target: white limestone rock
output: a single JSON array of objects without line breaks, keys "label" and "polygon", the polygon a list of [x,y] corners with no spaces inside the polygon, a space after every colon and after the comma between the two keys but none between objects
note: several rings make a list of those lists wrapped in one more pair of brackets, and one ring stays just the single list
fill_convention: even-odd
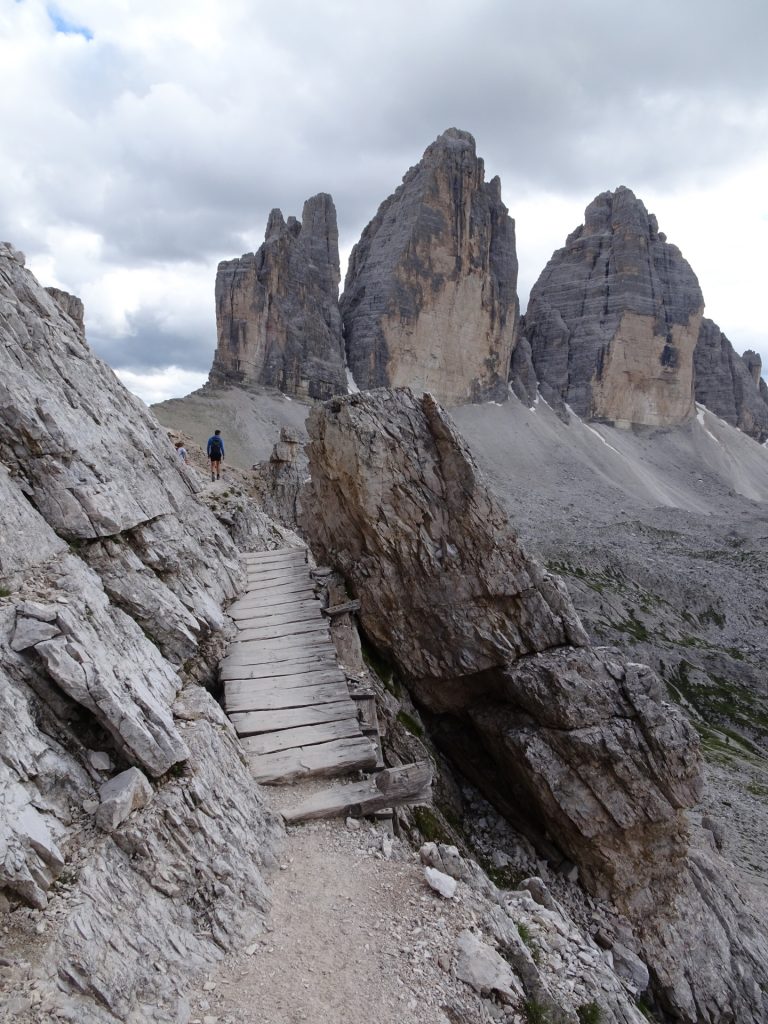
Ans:
[{"label": "white limestone rock", "polygon": [[136,768],[130,768],[104,783],[99,789],[100,806],[96,814],[96,824],[105,831],[110,832],[127,819],[133,811],[146,806],[152,798],[153,793],[152,788],[143,773]]},{"label": "white limestone rock", "polygon": [[471,931],[465,930],[458,935],[457,951],[456,976],[469,985],[482,996],[495,996],[505,1003],[514,1004],[524,996],[522,987],[509,965],[496,950],[480,940]]},{"label": "white limestone rock", "polygon": [[431,867],[425,867],[425,877],[430,887],[437,892],[444,898],[449,899],[455,895],[457,886],[456,880],[443,872]]}]

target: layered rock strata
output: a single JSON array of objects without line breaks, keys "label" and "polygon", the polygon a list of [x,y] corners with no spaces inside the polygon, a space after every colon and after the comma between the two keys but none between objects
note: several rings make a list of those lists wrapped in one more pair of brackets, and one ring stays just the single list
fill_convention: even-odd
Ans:
[{"label": "layered rock strata", "polygon": [[[260,866],[270,860],[277,829],[254,792],[235,738],[213,699],[190,679],[209,676],[225,639],[222,603],[236,594],[240,576],[236,547],[197,497],[164,432],[148,412],[89,351],[78,325],[24,268],[22,255],[3,243],[0,247],[0,345],[4,369],[0,415],[0,671],[0,911],[9,914],[4,951],[13,967],[13,940],[32,906],[45,936],[31,974],[42,1019],[123,1020],[138,1011],[143,1021],[176,1019],[183,1003],[184,974],[259,931],[267,902]],[[109,779],[127,771],[141,782],[141,800],[130,800],[128,821],[113,806]]]},{"label": "layered rock strata", "polygon": [[501,200],[499,177],[485,183],[483,161],[477,157],[472,135],[450,128],[428,147],[421,161],[407,172],[400,187],[382,204],[352,252],[341,302],[349,367],[359,388],[402,385],[431,392],[448,405],[506,398],[506,381],[517,328],[517,263],[514,224]]},{"label": "layered rock strata", "polygon": [[568,236],[565,247],[555,253],[533,288],[525,320],[525,330],[543,397],[564,415],[566,405],[583,418],[603,420],[621,426],[675,426],[688,420],[694,412],[693,355],[699,333],[704,303],[696,277],[678,249],[667,242],[655,219],[629,189],[623,187],[599,195],[585,210],[585,223]]},{"label": "layered rock strata", "polygon": [[694,355],[696,401],[704,405],[713,413],[761,442],[768,440],[768,390],[761,376],[762,366],[760,355],[749,350],[740,358],[728,339],[713,321],[703,318]]},{"label": "layered rock strata", "polygon": [[321,193],[305,201],[301,222],[290,216],[286,222],[278,208],[270,213],[264,242],[257,252],[218,264],[215,292],[217,324],[217,346],[209,379],[212,385],[263,385],[280,389],[284,394],[323,399],[347,391],[341,320],[338,305],[340,274],[336,212],[331,196]]},{"label": "layered rock strata", "polygon": [[676,708],[666,702],[659,678],[646,666],[625,663],[616,650],[590,647],[562,583],[525,554],[498,503],[484,483],[464,442],[431,396],[416,399],[411,392],[382,390],[335,400],[313,410],[308,421],[311,485],[303,505],[314,510],[303,522],[318,557],[342,571],[361,606],[359,616],[366,635],[395,668],[421,708],[445,754],[556,862],[565,855],[578,864],[581,878],[595,896],[610,899],[635,923],[660,1003],[679,1020],[714,1023],[733,1011],[739,1020],[762,1021],[765,941],[756,935],[742,901],[728,885],[714,852],[692,856],[685,810],[700,800],[702,781],[696,733]]}]

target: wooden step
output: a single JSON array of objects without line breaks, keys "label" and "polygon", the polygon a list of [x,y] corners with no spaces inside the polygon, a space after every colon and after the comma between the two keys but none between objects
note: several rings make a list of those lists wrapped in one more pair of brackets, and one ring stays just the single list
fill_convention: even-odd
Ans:
[{"label": "wooden step", "polygon": [[356,720],[353,717],[337,721],[288,729],[248,736],[241,741],[246,753],[260,755],[323,743],[339,739],[362,737],[362,733]]},{"label": "wooden step", "polygon": [[256,781],[265,784],[284,782],[305,777],[344,774],[353,770],[371,768],[375,762],[375,751],[366,738],[349,738],[262,755],[252,755],[249,760],[251,773]]},{"label": "wooden step", "polygon": [[318,601],[312,599],[279,605],[264,604],[238,608],[232,607],[227,612],[239,624],[251,621],[258,624],[264,620],[301,621],[314,617],[317,621],[321,621],[321,606]]},{"label": "wooden step", "polygon": [[325,642],[316,641],[303,643],[286,643],[281,646],[268,646],[254,641],[231,645],[230,651],[222,662],[222,666],[271,665],[287,661],[300,662],[310,662],[324,659],[335,658],[335,649],[329,637]]},{"label": "wooden step", "polygon": [[[332,666],[321,670],[289,676],[242,680],[229,680],[225,682],[224,689],[227,699],[236,698],[242,695],[282,689],[286,690],[312,686],[325,685],[332,683],[346,683],[346,678],[337,667]],[[358,717],[356,708],[353,703],[350,707],[350,714]]]},{"label": "wooden step", "polygon": [[231,720],[239,736],[243,736],[343,720],[350,717],[349,701],[346,699],[321,705],[296,708],[232,713]]},{"label": "wooden step", "polygon": [[242,627],[237,635],[233,638],[232,643],[239,644],[251,641],[273,641],[277,640],[289,644],[300,638],[318,640],[329,635],[328,623],[320,619],[313,618],[307,621],[286,626],[287,624],[281,623]]},{"label": "wooden step", "polygon": [[229,699],[225,696],[225,706],[227,713],[241,711],[274,710],[323,704],[349,699],[346,683],[332,683],[319,686],[296,687],[286,690],[278,689],[240,694]]},{"label": "wooden step", "polygon": [[226,666],[222,663],[219,674],[221,681],[274,679],[276,683],[281,683],[283,679],[295,676],[301,677],[308,674],[338,670],[338,664],[334,655],[330,652],[327,657],[313,660],[302,660],[282,662],[275,662],[259,665],[243,665],[231,664]]},{"label": "wooden step", "polygon": [[307,565],[307,554],[305,549],[288,548],[273,551],[255,552],[247,552],[242,555],[243,561],[249,565],[258,565],[269,564],[273,562],[298,561]]}]

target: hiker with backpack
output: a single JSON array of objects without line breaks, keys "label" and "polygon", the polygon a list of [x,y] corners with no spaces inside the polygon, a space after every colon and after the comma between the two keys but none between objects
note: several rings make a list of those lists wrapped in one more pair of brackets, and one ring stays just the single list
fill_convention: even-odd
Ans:
[{"label": "hiker with backpack", "polygon": [[220,473],[221,465],[224,455],[224,444],[221,435],[221,431],[217,429],[207,442],[207,454],[210,461],[212,481],[220,479]]}]

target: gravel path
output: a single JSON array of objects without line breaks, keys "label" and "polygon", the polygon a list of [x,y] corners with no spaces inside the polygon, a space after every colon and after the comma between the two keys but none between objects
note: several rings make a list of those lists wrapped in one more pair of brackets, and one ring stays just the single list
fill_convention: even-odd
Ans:
[{"label": "gravel path", "polygon": [[473,1024],[490,1020],[487,1007],[449,972],[458,932],[476,921],[468,891],[447,904],[425,884],[424,872],[412,851],[381,828],[364,823],[353,831],[340,822],[317,822],[288,829],[281,867],[270,880],[273,902],[270,931],[214,974],[192,1000],[193,1020],[205,1024],[318,1024],[325,1021],[340,1024],[448,1024],[452,1021]]}]

